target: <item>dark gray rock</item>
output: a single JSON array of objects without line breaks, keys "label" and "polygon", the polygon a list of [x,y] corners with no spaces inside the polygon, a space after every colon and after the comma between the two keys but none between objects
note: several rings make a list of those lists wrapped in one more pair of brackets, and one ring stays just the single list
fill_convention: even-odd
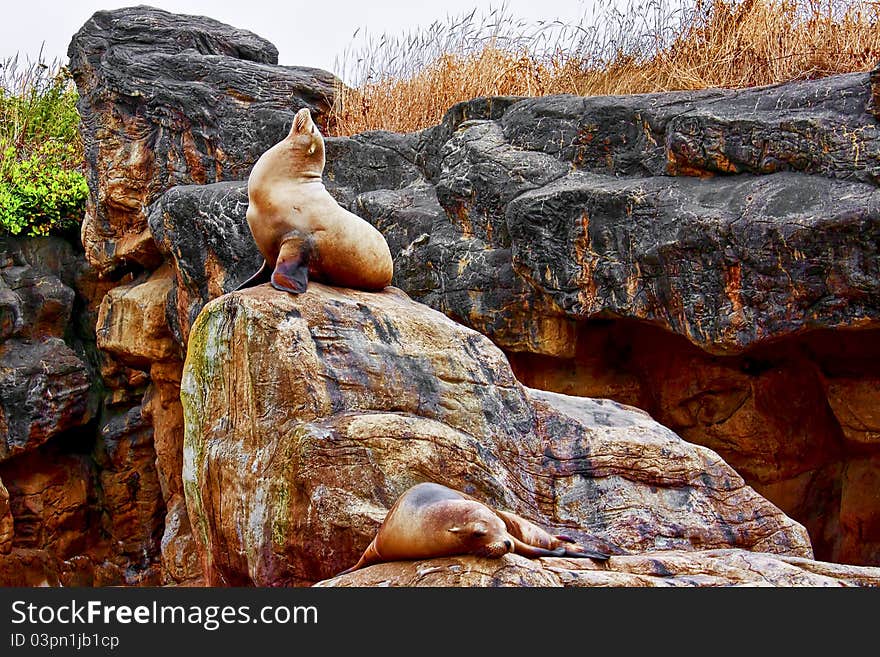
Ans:
[{"label": "dark gray rock", "polygon": [[880,183],[880,127],[874,117],[865,111],[871,96],[871,89],[864,74],[856,73],[830,77],[820,81],[794,82],[766,88],[754,88],[731,94],[721,102],[702,104],[672,119],[666,128],[666,147],[671,169],[689,173],[771,173],[781,171],[800,171],[839,179]]},{"label": "dark gray rock", "polygon": [[880,301],[880,190],[871,185],[786,173],[769,176],[741,176],[704,180],[696,178],[612,178],[594,174],[576,173],[539,189],[523,194],[507,206],[506,216],[513,240],[514,269],[547,294],[571,317],[583,320],[601,313],[637,318],[664,326],[707,350],[737,352],[750,345],[796,332],[808,326],[846,327],[856,319],[878,314]]},{"label": "dark gray rock", "polygon": [[167,316],[172,333],[181,345],[185,345],[189,328],[203,305],[212,298],[233,290],[258,270],[263,261],[246,221],[247,195],[246,182],[226,182],[199,186],[195,185],[174,187],[164,194],[150,209],[148,214],[150,231],[164,256],[174,264],[175,281],[169,296]]},{"label": "dark gray rock", "polygon": [[50,438],[72,428],[85,425],[90,419],[90,377],[86,367],[73,351],[60,338],[50,337],[37,342],[28,342],[11,339],[0,345],[0,461],[43,444]]},{"label": "dark gray rock", "polygon": [[[64,337],[74,304],[75,293],[71,286],[77,275],[75,260],[71,247],[58,238],[21,239],[9,237],[0,237],[0,251],[3,255],[0,272],[0,336],[39,339],[46,336]],[[67,283],[61,281],[58,275],[64,275]]]},{"label": "dark gray rock", "polygon": [[415,135],[404,135],[381,131],[375,131],[348,138],[325,138],[326,162],[323,179],[326,187],[343,206],[350,207],[359,193],[365,189],[397,189],[421,179],[421,173],[415,163],[417,140]]}]

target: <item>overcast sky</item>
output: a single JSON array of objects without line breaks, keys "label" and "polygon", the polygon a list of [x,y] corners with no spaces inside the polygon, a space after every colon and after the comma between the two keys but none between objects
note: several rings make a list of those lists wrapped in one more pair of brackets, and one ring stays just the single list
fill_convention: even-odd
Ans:
[{"label": "overcast sky", "polygon": [[[177,13],[206,15],[239,28],[249,29],[275,44],[279,51],[279,62],[285,65],[313,66],[334,72],[335,59],[352,43],[352,34],[359,28],[373,35],[398,34],[478,8],[478,15],[500,5],[502,1],[478,2],[461,0],[421,1],[337,0],[313,0],[309,2],[294,0],[155,0],[143,3]],[[3,10],[0,25],[0,60],[16,54],[35,60],[44,41],[44,56],[47,62],[57,58],[66,62],[66,53],[71,37],[95,11],[134,5],[139,3],[117,3],[95,0],[0,0]],[[529,21],[547,20],[576,21],[595,0],[507,0],[508,14]]]}]

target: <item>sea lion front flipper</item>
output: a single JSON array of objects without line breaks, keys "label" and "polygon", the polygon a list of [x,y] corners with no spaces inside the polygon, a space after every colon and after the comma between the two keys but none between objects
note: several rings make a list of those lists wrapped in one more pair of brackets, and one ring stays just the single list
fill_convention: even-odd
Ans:
[{"label": "sea lion front flipper", "polygon": [[268,263],[264,260],[258,271],[233,290],[238,291],[264,283],[269,281],[270,276]]},{"label": "sea lion front flipper", "polygon": [[300,294],[306,291],[308,283],[310,244],[308,240],[303,240],[297,237],[292,237],[287,239],[282,243],[271,278],[271,285],[277,289],[295,294]]}]

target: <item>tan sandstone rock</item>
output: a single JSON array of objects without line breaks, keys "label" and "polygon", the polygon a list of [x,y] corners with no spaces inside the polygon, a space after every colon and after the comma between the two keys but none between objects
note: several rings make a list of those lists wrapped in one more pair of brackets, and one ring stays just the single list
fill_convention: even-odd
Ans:
[{"label": "tan sandstone rock", "polygon": [[854,379],[832,378],[827,387],[828,402],[839,422],[845,437],[850,441],[872,445],[880,444],[880,378],[862,379]]},{"label": "tan sandstone rock", "polygon": [[686,442],[639,410],[606,400],[577,398],[525,388],[515,379],[504,355],[489,339],[412,300],[394,287],[375,294],[310,284],[307,293],[294,297],[265,285],[222,297],[207,304],[193,326],[181,384],[185,424],[183,479],[189,515],[209,585],[305,585],[332,576],[355,562],[398,495],[418,481],[434,481],[464,491],[495,507],[513,511],[557,533],[563,531],[583,543],[618,554],[674,550],[687,551],[735,547],[786,556],[813,557],[806,531],[759,495],[712,451]]},{"label": "tan sandstone rock", "polygon": [[147,280],[117,287],[109,291],[101,303],[96,329],[98,347],[117,358],[121,363],[134,367],[144,367],[153,362],[173,359],[180,353],[170,333],[165,316],[166,297],[171,288],[172,276],[170,267],[166,265],[157,270]]},{"label": "tan sandstone rock", "polygon": [[880,586],[880,568],[843,565],[795,557],[733,549],[719,549],[700,551],[661,551],[638,555],[614,556],[603,566],[589,560],[554,558],[527,559],[518,555],[506,555],[497,560],[468,556],[427,560],[383,563],[317,583],[321,587],[414,587],[481,587],[514,586],[549,587],[604,587],[773,586],[781,587],[804,586],[813,587]]},{"label": "tan sandstone rock", "polygon": [[8,554],[12,549],[12,544],[14,532],[14,520],[11,511],[9,493],[0,480],[0,554]]}]

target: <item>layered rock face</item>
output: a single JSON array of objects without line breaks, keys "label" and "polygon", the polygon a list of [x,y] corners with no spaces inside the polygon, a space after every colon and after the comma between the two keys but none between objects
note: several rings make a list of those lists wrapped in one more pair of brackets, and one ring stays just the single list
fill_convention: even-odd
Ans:
[{"label": "layered rock face", "polygon": [[390,288],[382,293],[369,293],[311,284],[304,295],[292,296],[265,285],[219,298],[206,306],[192,328],[181,387],[185,422],[183,477],[189,515],[210,585],[305,585],[331,576],[356,562],[396,498],[416,482],[433,480],[528,518],[557,533],[566,533],[583,543],[618,554],[672,549],[686,551],[731,547],[790,556],[812,557],[807,532],[744,483],[741,477],[710,450],[685,442],[641,411],[612,401],[572,397],[525,388],[515,379],[503,353],[488,339]]},{"label": "layered rock face", "polygon": [[151,427],[142,420],[139,407],[123,413],[111,397],[103,395],[100,372],[106,364],[95,344],[93,299],[106,289],[78,251],[61,238],[4,238],[0,240],[4,332],[0,347],[2,378],[0,389],[0,584],[29,586],[44,584],[82,585],[156,583],[162,580],[156,564],[162,520],[162,498],[158,487]]},{"label": "layered rock face", "polygon": [[[617,97],[487,98],[454,106],[439,126],[406,136],[380,132],[327,140],[325,183],[339,201],[383,230],[395,258],[395,284],[413,297],[492,338],[507,353],[517,377],[530,386],[568,394],[610,398],[644,409],[688,440],[713,448],[763,494],[808,527],[817,553],[824,559],[863,564],[880,563],[880,507],[872,490],[880,449],[877,442],[880,288],[880,209],[877,119],[868,111],[874,87],[869,74],[853,74],[757,89]],[[149,222],[160,248],[176,269],[172,326],[181,342],[204,302],[233,288],[254,270],[260,258],[247,236],[245,182],[174,189],[152,206]],[[213,275],[199,273],[203,262]]]},{"label": "layered rock face", "polygon": [[173,185],[244,178],[261,153],[284,136],[297,109],[308,106],[321,125],[332,100],[335,78],[324,70],[277,66],[277,48],[261,37],[205,17],[180,15],[144,6],[97,12],[74,36],[69,47],[70,66],[80,95],[79,108],[89,172],[90,197],[81,235],[88,259],[103,275],[125,267],[155,268],[161,261],[146,226],[143,208]]},{"label": "layered rock face", "polygon": [[321,587],[379,586],[480,587],[621,587],[760,586],[802,587],[880,586],[880,569],[835,564],[794,557],[732,549],[698,551],[658,551],[647,554],[614,556],[602,567],[589,561],[558,558],[527,559],[518,555],[506,555],[496,561],[468,556],[416,561],[386,563],[316,583]]},{"label": "layered rock face", "polygon": [[[599,98],[486,98],[455,105],[438,126],[409,135],[378,132],[327,140],[326,185],[341,203],[383,231],[395,257],[395,284],[413,298],[488,336],[505,353],[533,412],[538,389],[635,405],[688,441],[710,447],[741,474],[747,483],[808,529],[817,558],[859,564],[880,564],[880,507],[875,494],[880,460],[878,406],[877,73],[849,75],[760,89]],[[73,481],[72,471],[90,472],[84,492],[76,492],[99,536],[113,541],[107,568],[90,557],[76,580],[110,583],[197,582],[202,575],[181,476],[184,415],[179,401],[182,360],[192,328],[205,303],[233,289],[261,264],[245,221],[245,178],[259,154],[283,137],[296,110],[308,105],[324,130],[334,79],[326,72],[278,66],[275,48],[256,35],[205,19],[140,7],[98,13],[74,36],[69,53],[80,93],[91,197],[82,237],[92,274],[81,279],[82,322],[97,327],[98,354],[89,359],[65,341],[89,372],[92,398],[85,406],[90,439],[77,444],[56,480]],[[298,549],[285,543],[282,556],[265,556],[265,566],[229,566],[230,580],[310,582],[335,574],[328,565],[284,565]],[[49,463],[67,434],[16,416],[9,465],[41,452]],[[38,545],[65,541],[43,538],[18,544],[17,571],[36,581],[71,581],[71,570]],[[75,362],[53,355],[50,370],[30,372],[48,391],[59,378],[76,379]],[[0,464],[12,511],[0,514],[0,552],[6,544],[4,524],[36,486],[14,485]],[[53,414],[76,425],[83,393],[53,394]],[[0,292],[0,333],[15,341],[16,305]],[[357,532],[358,541],[367,535],[397,490],[390,485]],[[591,520],[583,525],[600,539],[637,551],[648,548],[602,532]],[[40,303],[43,326],[61,325],[52,303]],[[753,547],[752,539],[701,545]],[[16,400],[18,378],[0,384]],[[543,506],[530,517],[556,522]],[[227,577],[224,565],[208,570],[212,577]],[[99,501],[105,493],[119,511]]]}]

